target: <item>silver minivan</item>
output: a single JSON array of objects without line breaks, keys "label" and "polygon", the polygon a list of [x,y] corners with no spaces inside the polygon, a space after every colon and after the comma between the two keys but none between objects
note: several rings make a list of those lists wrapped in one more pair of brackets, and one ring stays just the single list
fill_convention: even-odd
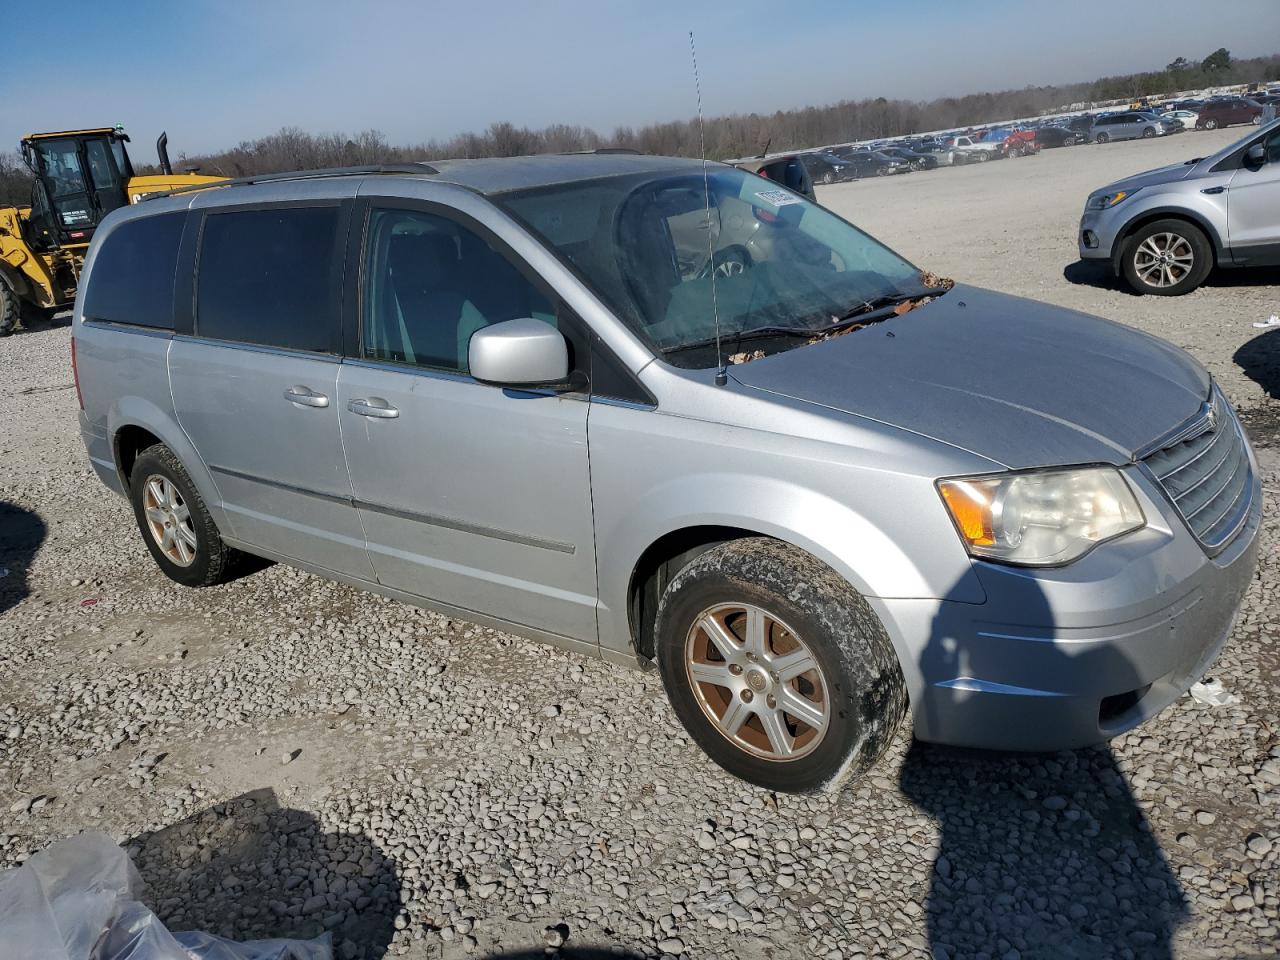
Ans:
[{"label": "silver minivan", "polygon": [[1150,138],[1166,135],[1174,130],[1173,124],[1151,113],[1137,112],[1126,112],[1099,117],[1094,120],[1089,132],[1090,139],[1099,144],[1103,144],[1109,141],[1140,138]]},{"label": "silver minivan", "polygon": [[909,710],[917,738],[969,746],[1045,750],[1091,745],[1133,727],[1183,695],[1222,648],[1255,567],[1261,504],[1257,465],[1236,416],[1201,365],[1170,344],[1107,321],[938,279],[785,186],[727,166],[621,154],[462,161],[272,177],[154,199],[112,214],[94,237],[75,309],[73,349],[84,439],[96,474],[132,502],[142,537],[163,573],[193,588],[229,580],[243,552],[618,663],[657,666],[677,716],[711,757],[734,774],[773,790],[812,791],[875,763]]}]

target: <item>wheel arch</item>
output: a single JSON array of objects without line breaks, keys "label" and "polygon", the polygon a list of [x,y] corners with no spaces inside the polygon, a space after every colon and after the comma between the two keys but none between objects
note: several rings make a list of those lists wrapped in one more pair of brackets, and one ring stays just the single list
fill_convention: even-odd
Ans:
[{"label": "wheel arch", "polygon": [[140,397],[132,396],[119,399],[107,413],[107,431],[118,476],[123,490],[129,491],[129,476],[137,456],[147,446],[159,443],[166,445],[182,463],[221,532],[232,533],[222,506],[222,497],[212,475],[176,420],[155,404]]},{"label": "wheel arch", "polygon": [[1206,235],[1214,250],[1214,258],[1217,263],[1222,263],[1226,248],[1217,230],[1203,214],[1185,207],[1167,206],[1156,206],[1142,211],[1133,217],[1118,233],[1112,252],[1112,266],[1115,273],[1119,275],[1125,248],[1130,238],[1138,231],[1152,222],[1164,219],[1178,219],[1186,221],[1200,228]]}]

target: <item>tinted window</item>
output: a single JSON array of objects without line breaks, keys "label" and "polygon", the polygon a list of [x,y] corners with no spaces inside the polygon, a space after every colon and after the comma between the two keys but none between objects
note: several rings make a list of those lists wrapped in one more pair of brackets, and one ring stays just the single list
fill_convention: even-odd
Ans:
[{"label": "tinted window", "polygon": [[186,213],[181,212],[136,219],[122,224],[105,237],[97,254],[86,293],[84,311],[87,318],[169,329],[173,329],[173,294],[176,263]]},{"label": "tinted window", "polygon": [[513,319],[531,317],[556,325],[554,306],[504,256],[481,237],[449,219],[422,212],[374,208],[370,218],[363,300],[362,355],[367,359],[399,362],[466,373],[470,336],[481,327]]},{"label": "tinted window", "polygon": [[272,208],[209,214],[204,221],[197,278],[196,333],[211,338],[318,352],[337,352],[338,306],[334,281],[339,213],[337,206]]}]

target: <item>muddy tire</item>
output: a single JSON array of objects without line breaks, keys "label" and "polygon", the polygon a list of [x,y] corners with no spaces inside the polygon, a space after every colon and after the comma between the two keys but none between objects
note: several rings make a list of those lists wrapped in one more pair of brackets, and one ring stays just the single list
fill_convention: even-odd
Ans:
[{"label": "muddy tire", "polygon": [[229,579],[239,552],[224,543],[203,500],[177,456],[166,445],[158,444],[145,449],[135,460],[130,480],[130,498],[141,534],[155,562],[170,579],[185,586],[196,588],[216,585]]},{"label": "muddy tire", "polygon": [[17,326],[21,313],[21,304],[17,294],[4,283],[0,281],[0,337],[6,336],[12,333]]},{"label": "muddy tire", "polygon": [[834,571],[798,548],[769,538],[750,538],[729,542],[698,556],[680,571],[665,590],[656,616],[657,657],[666,692],[681,723],[710,758],[734,776],[770,790],[801,793],[821,790],[870,769],[889,747],[907,711],[907,695],[899,662],[884,627],[865,599]]}]

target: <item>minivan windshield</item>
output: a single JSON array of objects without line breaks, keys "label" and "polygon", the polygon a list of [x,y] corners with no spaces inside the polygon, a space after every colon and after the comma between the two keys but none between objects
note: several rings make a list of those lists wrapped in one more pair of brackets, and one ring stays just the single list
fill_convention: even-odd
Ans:
[{"label": "minivan windshield", "polygon": [[715,365],[716,314],[726,354],[750,339],[751,353],[769,353],[804,344],[879,308],[927,294],[920,270],[878,242],[816,204],[763,178],[718,166],[703,172],[648,173],[580,181],[505,193],[492,198],[577,269],[598,294],[644,342],[672,363],[691,369]]}]

